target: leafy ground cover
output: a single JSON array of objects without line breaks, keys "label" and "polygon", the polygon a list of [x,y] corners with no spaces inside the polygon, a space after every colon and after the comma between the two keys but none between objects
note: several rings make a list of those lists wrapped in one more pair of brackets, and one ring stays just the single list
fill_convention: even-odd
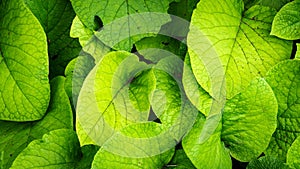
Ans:
[{"label": "leafy ground cover", "polygon": [[13,168],[76,168],[80,169],[93,168],[185,168],[218,169],[244,168],[251,169],[300,169],[300,41],[300,0],[159,0],[155,1],[145,0],[85,0],[1,0],[0,7],[0,169]]}]

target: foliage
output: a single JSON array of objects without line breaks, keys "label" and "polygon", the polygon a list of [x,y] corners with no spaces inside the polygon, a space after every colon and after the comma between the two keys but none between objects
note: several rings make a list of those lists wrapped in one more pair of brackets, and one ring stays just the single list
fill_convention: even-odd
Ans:
[{"label": "foliage", "polygon": [[0,6],[0,169],[15,168],[94,168],[179,168],[228,169],[246,165],[248,169],[265,169],[300,168],[300,59],[299,45],[300,31],[300,1],[280,0],[160,0],[156,1],[146,0],[84,0],[1,0]]}]

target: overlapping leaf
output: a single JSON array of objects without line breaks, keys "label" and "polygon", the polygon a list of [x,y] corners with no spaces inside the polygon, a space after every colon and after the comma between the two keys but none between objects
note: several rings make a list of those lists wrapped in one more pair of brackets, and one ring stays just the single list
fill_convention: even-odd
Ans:
[{"label": "overlapping leaf", "polygon": [[259,156],[267,147],[272,135],[276,128],[277,110],[278,108],[276,99],[271,88],[264,79],[254,79],[247,88],[243,92],[231,99],[227,101],[224,110],[222,118],[223,123],[222,134],[222,139],[227,147],[229,148],[232,156],[240,161],[249,161],[254,158]]},{"label": "overlapping leaf", "polygon": [[[182,60],[175,56],[170,56],[161,60],[152,68],[143,63],[138,60],[137,56],[126,52],[111,52],[104,57],[98,65],[96,65],[85,81],[79,97],[77,111],[77,130],[82,144],[92,143],[103,146],[95,158],[99,156],[106,159],[104,155],[114,159],[116,164],[130,163],[139,159],[155,162],[146,164],[153,167],[157,165],[162,166],[168,163],[172,156],[170,152],[192,126],[197,114],[197,111],[186,98],[183,91],[183,87],[181,83],[181,76],[183,65]],[[158,117],[161,124],[151,122],[147,120],[154,120]],[[162,160],[161,157],[165,153],[169,154],[167,160]],[[106,166],[112,166],[115,164],[110,160],[108,160]],[[98,161],[92,165],[99,167]],[[125,164],[123,167],[133,167]],[[144,131],[151,132],[145,135]],[[119,147],[127,147],[126,150]],[[189,120],[191,123],[184,123]]]},{"label": "overlapping leaf", "polygon": [[191,161],[190,160],[185,153],[183,149],[178,149],[180,150],[176,150],[174,155],[172,159],[168,165],[165,166],[167,167],[181,169],[185,169],[190,168],[188,169],[193,169],[195,168]]},{"label": "overlapping leaf", "polygon": [[[157,148],[161,148],[164,149],[164,146],[169,146],[171,142],[160,140],[164,137],[157,137],[157,133],[163,132],[163,128],[161,124],[150,122],[148,123],[143,123],[130,125],[122,129],[121,134],[114,135],[109,141],[105,143],[95,156],[93,163],[92,168],[112,168],[116,166],[123,168],[129,169],[134,168],[161,168],[170,161],[174,153],[174,147],[158,154],[156,154]],[[130,140],[134,140],[134,142],[127,142]],[[123,137],[128,136],[126,140],[125,137]],[[120,136],[123,134],[125,136]]]},{"label": "overlapping leaf", "polygon": [[65,79],[62,77],[57,77],[51,80],[51,99],[50,104],[45,117],[41,120],[36,122],[22,123],[10,122],[0,121],[0,129],[1,133],[0,138],[0,149],[1,159],[0,166],[5,169],[5,168],[9,168],[13,161],[20,152],[33,140],[42,138],[42,136],[50,131],[62,128],[73,129],[73,117],[71,107],[69,103],[69,99],[64,90],[64,83]]},{"label": "overlapping leaf", "polygon": [[47,36],[48,47],[50,66],[50,78],[54,77],[57,75],[63,75],[64,70],[69,61],[77,56],[81,49],[77,39],[74,39],[69,36],[70,28],[72,21],[75,16],[73,9],[69,0],[50,0],[46,1],[40,0],[24,0],[26,4],[42,25]]},{"label": "overlapping leaf", "polygon": [[79,18],[83,23],[85,25],[92,31],[97,26],[94,20],[94,16],[99,16],[102,21],[104,25],[108,24],[118,18],[137,13],[148,12],[162,12],[166,13],[169,6],[169,4],[173,0],[161,0],[157,2],[147,0],[145,1],[135,1],[131,0],[127,1],[118,0],[116,1],[110,0],[106,1],[96,0],[89,0],[84,2],[79,0],[71,0],[73,7]]},{"label": "overlapping leaf", "polygon": [[273,136],[266,153],[274,156],[284,161],[286,160],[286,154],[291,145],[294,141],[300,134],[300,126],[299,122],[300,116],[299,112],[300,108],[300,60],[289,60],[280,63],[270,70],[267,75],[266,79],[272,88],[278,101],[278,117],[277,128]]},{"label": "overlapping leaf", "polygon": [[[74,9],[78,17],[87,28],[91,29],[89,30],[99,29],[98,21],[100,16],[100,18],[104,26],[104,28],[97,35],[105,44],[116,49],[130,51],[132,47],[133,43],[145,37],[150,36],[154,34],[159,32],[161,26],[170,20],[169,14],[168,16],[167,11],[169,4],[173,0],[161,0],[157,2],[147,0],[145,1],[124,1],[120,0],[116,1],[108,0],[110,1],[92,0],[84,2],[77,0],[71,0]],[[111,32],[116,32],[112,34]]]},{"label": "overlapping leaf", "polygon": [[92,163],[95,155],[99,149],[99,147],[94,145],[86,145],[81,147],[81,153],[82,151],[81,159],[76,165],[76,169],[84,169],[91,168]]},{"label": "overlapping leaf", "polygon": [[205,118],[201,115],[200,114],[193,128],[190,132],[183,140],[183,146],[184,150],[189,158],[192,162],[197,168],[207,169],[216,168],[231,169],[232,165],[230,157],[229,150],[225,148],[224,144],[221,140],[221,133],[222,125],[223,124],[219,123],[218,127],[211,136],[205,143],[200,143],[199,141],[199,137],[201,134],[205,120]]},{"label": "overlapping leaf", "polygon": [[186,52],[186,47],[184,44],[177,40],[171,37],[160,35],[155,36],[157,37],[148,37],[143,39],[139,41],[135,44],[137,51],[140,54],[146,59],[152,62],[156,63],[165,57],[167,57],[171,55],[177,55],[181,58],[183,58]]},{"label": "overlapping leaf", "polygon": [[93,31],[84,26],[82,22],[79,19],[77,15],[73,20],[72,25],[70,31],[70,37],[77,38],[78,38],[81,45],[81,46],[85,46],[85,45],[90,39],[93,34]]},{"label": "overlapping leaf", "polygon": [[[217,168],[221,166],[225,168],[231,168],[229,152],[232,156],[240,161],[248,161],[259,156],[267,147],[276,126],[277,104],[276,99],[271,89],[264,79],[256,79],[251,82],[249,86],[239,94],[227,101],[222,114],[216,114],[209,117],[212,122],[216,121],[218,125],[216,129],[212,126],[214,132],[205,140],[201,138],[205,129],[204,126],[208,119],[201,118],[199,124],[194,126],[192,130],[183,141],[183,147],[188,156],[196,167],[201,168]],[[209,122],[207,129],[212,129]],[[220,121],[218,116],[222,116],[222,121]],[[212,147],[215,147],[214,151],[210,151]],[[210,163],[204,163],[209,159]],[[213,158],[217,153],[217,157]]]},{"label": "overlapping leaf", "polygon": [[67,129],[60,129],[49,132],[51,133],[45,134],[42,139],[36,140],[30,143],[27,148],[22,151],[18,156],[12,165],[11,169],[35,168],[47,168],[51,169],[62,168],[75,168],[76,163],[80,158],[80,148],[78,140],[74,131]]},{"label": "overlapping leaf", "polygon": [[185,58],[185,63],[183,72],[183,76],[182,80],[187,96],[191,102],[200,112],[206,116],[208,116],[212,106],[213,106],[213,100],[211,96],[198,84],[196,79],[192,71],[191,67],[190,58],[188,54],[187,54]]}]

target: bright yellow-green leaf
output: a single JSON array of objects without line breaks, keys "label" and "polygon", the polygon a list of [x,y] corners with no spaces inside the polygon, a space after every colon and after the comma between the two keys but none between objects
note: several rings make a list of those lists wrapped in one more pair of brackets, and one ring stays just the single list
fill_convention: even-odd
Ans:
[{"label": "bright yellow-green leaf", "polygon": [[48,76],[49,70],[46,36],[39,22],[25,5],[23,0],[2,0],[0,3],[0,70],[0,77],[1,81],[0,86],[0,120],[23,121],[31,121],[41,119],[46,112],[50,98],[49,83]]},{"label": "bright yellow-green leaf", "polygon": [[192,69],[199,84],[214,98],[218,100],[222,91],[226,88],[226,98],[230,99],[247,87],[252,79],[258,76],[265,76],[267,71],[278,62],[290,58],[292,43],[287,41],[281,40],[269,35],[272,21],[276,11],[264,6],[254,6],[245,11],[243,1],[241,0],[201,0],[194,11],[191,22],[190,30],[187,41],[191,60]]}]

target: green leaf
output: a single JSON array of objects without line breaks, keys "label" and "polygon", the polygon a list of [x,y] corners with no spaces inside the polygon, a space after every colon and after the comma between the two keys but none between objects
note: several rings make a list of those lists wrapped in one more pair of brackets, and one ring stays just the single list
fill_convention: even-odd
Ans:
[{"label": "green leaf", "polygon": [[296,169],[300,169],[300,153],[299,155],[300,147],[300,137],[298,137],[292,144],[287,153],[287,164],[292,167]]},{"label": "green leaf", "polygon": [[171,16],[171,22],[169,22],[166,24],[162,26],[161,32],[163,32],[165,31],[169,34],[174,35],[171,37],[181,38],[185,40],[189,31],[189,26],[191,18],[193,11],[196,7],[196,6],[199,1],[200,0],[180,0],[177,2],[172,2],[169,7],[168,12]]},{"label": "green leaf", "polygon": [[293,40],[300,39],[300,17],[299,19],[300,11],[300,2],[298,1],[294,1],[285,5],[276,15],[273,22],[272,27],[271,35],[274,35],[280,38],[289,40]]},{"label": "green leaf", "polygon": [[248,166],[247,164],[247,169],[288,169],[290,168],[286,165],[280,160],[274,157],[270,156],[264,156],[257,159],[255,159],[249,162]]},{"label": "green leaf", "polygon": [[[121,133],[116,133],[108,140],[110,141],[104,143],[103,148],[104,149],[118,155],[124,156],[145,158],[149,156],[156,155],[169,150],[172,149],[191,128],[195,119],[197,111],[190,105],[188,101],[180,96],[180,91],[175,80],[171,79],[170,75],[159,70],[154,69],[154,73],[156,78],[156,88],[153,94],[151,103],[153,111],[160,120],[161,125],[157,126],[151,123],[144,123],[146,122],[132,124],[120,130]],[[154,132],[148,135],[141,134],[145,130]],[[120,149],[120,145],[129,149],[127,150]],[[145,139],[134,139],[138,137],[142,137]],[[185,122],[189,121],[189,123]]]},{"label": "green leaf", "polygon": [[[224,160],[224,165],[231,169],[231,164],[229,156],[229,151],[231,156],[240,161],[248,161],[259,156],[267,147],[272,135],[276,128],[277,102],[272,90],[265,80],[260,78],[261,79],[254,79],[246,89],[231,99],[227,101],[222,114],[218,114],[210,115],[205,119],[200,117],[200,124],[194,126],[191,132],[183,140],[183,147],[188,156],[196,167],[201,168],[208,162],[204,162],[210,159],[210,163],[206,168],[218,168],[218,165],[223,167],[220,160]],[[220,121],[218,117],[222,115],[222,120]],[[211,148],[213,147],[217,147],[212,152]],[[221,155],[216,158],[215,154]],[[216,129],[214,124],[218,124]],[[198,160],[203,158],[203,162]]]},{"label": "green leaf", "polygon": [[[94,94],[94,87],[96,71],[98,68],[99,64],[98,63],[91,71],[87,76],[82,85],[78,98],[76,110],[76,130],[81,146],[89,144],[96,144],[95,140],[100,137],[101,138],[102,136],[98,134],[97,130],[93,129],[95,128],[90,128],[89,130],[85,130],[92,126],[91,124],[87,123],[85,123],[85,119],[92,122],[96,120],[93,117],[89,120],[90,116],[80,116],[86,114],[83,112],[87,112],[91,115],[94,116],[98,114],[99,113]],[[81,121],[83,122],[83,126],[82,127]],[[96,129],[99,126],[95,125]],[[90,124],[86,127],[84,126],[88,124]],[[101,125],[101,120],[100,123],[99,128]],[[85,104],[88,103],[90,104]]]},{"label": "green leaf", "polygon": [[[150,102],[151,96],[155,87],[156,80],[154,75],[152,69],[151,69],[144,71],[138,76],[131,81],[129,88],[130,89],[124,92],[124,93],[128,92],[129,94],[129,98],[132,104],[134,109],[140,111],[140,113],[146,113],[145,120],[149,119],[148,118],[148,114],[150,110]],[[125,95],[125,99],[129,99]],[[124,100],[124,98],[121,99]]]},{"label": "green leaf", "polygon": [[[143,123],[130,125],[122,129],[121,133],[114,135],[109,141],[105,143],[95,156],[92,166],[92,168],[113,168],[117,166],[121,168],[129,168],[127,169],[136,168],[161,168],[170,161],[174,153],[174,148],[166,151],[159,154],[153,155],[148,152],[151,151],[156,151],[155,149],[161,146],[168,145],[169,142],[159,139],[159,137],[155,137],[158,133],[163,131],[162,125],[152,122],[147,123]],[[121,140],[118,138],[122,132],[123,136],[127,136],[131,141],[133,137],[136,142],[126,142],[129,140]],[[115,148],[125,152],[121,154],[115,154],[119,150],[108,151],[113,149]],[[137,157],[133,157],[134,153]],[[143,144],[147,142],[149,144]],[[145,154],[142,157],[141,154]],[[128,156],[125,155],[128,154]]]},{"label": "green leaf", "polygon": [[79,0],[71,0],[74,9],[78,17],[82,22],[85,25],[92,31],[96,26],[95,20],[94,16],[99,16],[104,25],[108,24],[119,18],[130,15],[138,13],[149,12],[162,12],[166,13],[169,6],[169,3],[173,0],[161,0],[157,2],[147,0],[145,1],[138,0],[140,1],[124,1],[120,0],[114,1],[110,0],[106,1],[96,0],[89,0],[84,2]]},{"label": "green leaf", "polygon": [[[95,74],[99,66],[99,62],[105,54],[109,52],[109,49],[101,43],[94,35],[88,43],[84,46],[84,50],[90,55],[79,56],[73,64],[75,66],[70,65],[70,68],[66,72],[67,77],[68,81],[69,91],[72,86],[72,99],[75,106],[77,115],[76,122],[76,130],[81,145],[96,144],[92,138],[103,137],[97,134],[97,130],[93,130],[93,127],[85,131],[85,125],[81,126],[79,114],[83,112],[89,112],[89,114],[99,114],[98,109],[94,95],[94,84]],[[84,116],[84,118],[89,118],[89,116]],[[88,102],[90,104],[84,104]],[[84,92],[79,93],[83,90]]]},{"label": "green leaf", "polygon": [[[103,27],[100,31],[95,33],[95,36],[99,39],[106,45],[116,50],[120,50],[131,51],[133,50],[133,44],[145,37],[152,37],[159,33],[161,29],[161,26],[165,24],[170,21],[170,14],[164,13],[146,12],[148,13],[140,13],[134,14],[119,18],[108,24]],[[170,33],[167,30],[166,34]]]},{"label": "green leaf", "polygon": [[[133,44],[144,37],[151,36],[154,34],[159,32],[161,26],[170,20],[169,14],[168,16],[167,11],[169,4],[173,0],[161,0],[158,2],[148,1],[150,0],[142,1],[143,0],[135,1],[124,1],[120,0],[114,1],[110,0],[105,2],[100,0],[89,0],[83,3],[82,1],[76,0],[71,0],[74,9],[78,17],[87,28],[94,30],[99,28],[95,22],[100,17],[101,20],[104,26],[102,30],[96,33],[97,37],[103,41],[107,46],[112,47],[118,50],[122,50],[131,51]],[[94,4],[91,6],[88,4]],[[110,32],[115,32],[113,34]]]},{"label": "green leaf", "polygon": [[75,14],[72,8],[71,4],[69,0],[50,0],[46,1],[40,0],[24,0],[26,4],[42,25],[47,36],[50,66],[50,78],[54,77],[58,75],[63,75],[64,70],[69,61],[77,56],[81,49],[80,45],[77,39],[74,39],[69,36],[70,28],[72,21],[75,16]]},{"label": "green leaf", "polygon": [[190,62],[190,58],[188,54],[187,54],[185,58],[185,62],[184,67],[182,80],[185,91],[187,96],[193,105],[202,113],[206,116],[208,116],[211,108],[213,105],[213,100],[211,96],[198,84],[196,79],[192,71]]},{"label": "green leaf", "polygon": [[297,49],[295,56],[295,58],[300,59],[300,43],[296,43]]},{"label": "green leaf", "polygon": [[47,168],[51,169],[62,168],[74,168],[80,156],[80,148],[78,140],[76,135],[73,130],[65,129],[55,130],[50,132],[49,134],[45,134],[42,139],[36,140],[30,143],[27,148],[22,151],[18,156],[12,165],[11,169],[22,168]]},{"label": "green leaf", "polygon": [[1,168],[9,168],[12,163],[16,157],[32,140],[42,138],[42,136],[50,131],[63,128],[69,129],[73,129],[73,117],[71,108],[68,97],[64,90],[64,83],[65,79],[62,77],[57,77],[51,80],[51,98],[49,107],[46,115],[42,120],[35,122],[20,123],[0,121],[0,129],[1,133],[0,138],[0,154],[2,154],[2,162],[0,162]]},{"label": "green leaf", "polygon": [[196,7],[196,6],[199,1],[200,0],[181,0],[178,2],[172,2],[170,5],[168,12],[173,15],[180,17],[186,20],[190,21],[193,11]]},{"label": "green leaf", "polygon": [[57,76],[51,80],[51,98],[49,106],[47,112],[46,116],[41,120],[35,123],[34,127],[31,129],[31,133],[37,135],[35,134],[40,133],[39,135],[34,137],[35,138],[41,138],[43,134],[53,130],[62,128],[73,129],[73,115],[71,106],[67,95],[64,89],[65,82],[65,78],[61,76]]},{"label": "green leaf", "polygon": [[92,31],[83,25],[83,24],[78,17],[77,15],[73,20],[70,31],[70,37],[74,38],[78,38],[80,43],[82,47],[85,46],[85,45],[91,38],[93,34],[93,31]]},{"label": "green leaf", "polygon": [[90,39],[82,49],[82,51],[89,55],[93,57],[95,61],[95,64],[99,63],[103,57],[105,55],[111,51],[111,49],[110,47],[105,45],[98,37],[94,36],[93,35]]},{"label": "green leaf", "polygon": [[232,156],[240,161],[246,162],[250,160],[259,156],[267,147],[270,141],[272,135],[276,128],[276,120],[278,108],[276,99],[272,90],[264,79],[254,79],[250,84],[243,92],[226,102],[223,114],[223,118],[222,139],[227,147],[230,149],[231,156]]},{"label": "green leaf", "polygon": [[65,87],[66,92],[68,95],[73,104],[76,105],[78,96],[84,81],[87,76],[93,67],[95,66],[93,58],[87,55],[88,56],[79,56],[71,61],[70,61],[65,70],[65,74],[66,78]]},{"label": "green leaf", "polygon": [[71,61],[70,61],[65,70],[66,82],[66,91],[74,106],[76,107],[77,101],[78,96],[81,89],[84,81],[87,76],[95,66],[102,58],[102,57],[110,51],[110,50],[111,49],[106,46],[94,36],[92,36],[90,40],[87,42],[83,48],[83,50],[77,58],[75,58]]},{"label": "green leaf", "polygon": [[190,160],[185,153],[183,149],[178,149],[180,150],[176,150],[174,155],[171,161],[168,165],[165,166],[168,168],[185,169],[189,168],[187,169],[193,169],[195,168],[191,161]]},{"label": "green leaf", "polygon": [[42,27],[34,16],[26,6],[22,0],[4,0],[0,2],[0,26],[1,30],[0,37],[0,77],[1,81],[0,86],[0,120],[21,121],[31,121],[41,119],[44,115],[48,106],[50,96],[48,74],[48,64],[47,43],[45,34]]},{"label": "green leaf", "polygon": [[[118,94],[122,90],[128,89],[129,87],[128,81],[134,77],[136,71],[145,68],[145,64],[138,62],[138,57],[126,52],[111,52],[105,56],[99,64],[95,66],[91,73],[88,76],[84,83],[79,96],[77,106],[77,121],[88,135],[97,145],[101,145],[113,134],[114,130],[118,130],[130,123],[125,117],[127,117],[126,111],[121,114],[119,112],[116,108],[117,104],[110,104],[115,101]],[[97,128],[101,126],[103,130],[99,131]],[[120,66],[121,62],[128,63]],[[121,103],[120,106],[124,106]],[[104,132],[101,134],[98,132]],[[81,136],[79,133],[79,139]],[[122,109],[122,107],[117,107]]]},{"label": "green leaf", "polygon": [[189,158],[195,166],[196,168],[207,169],[218,168],[227,169],[231,169],[232,167],[231,159],[230,157],[229,150],[226,149],[224,144],[221,140],[221,132],[222,126],[220,122],[217,128],[208,140],[207,140],[203,143],[199,143],[200,136],[204,125],[205,119],[202,115],[199,114],[197,120],[192,129],[188,134],[188,135],[183,138],[182,145],[184,150]]},{"label": "green leaf", "polygon": [[[79,97],[77,111],[77,123],[80,130],[79,137],[85,143],[93,143],[102,146],[103,151],[109,152],[118,156],[127,157],[131,159],[152,157],[173,149],[181,139],[192,127],[197,111],[185,97],[181,82],[181,78],[183,63],[177,56],[171,56],[163,59],[150,69],[152,65],[147,65],[139,61],[136,56],[127,52],[118,51],[107,54],[101,61],[92,71],[85,81]],[[161,121],[161,125],[147,122],[151,115],[150,103],[155,116]],[[146,131],[152,131],[152,135],[142,135]],[[120,149],[120,145],[128,149]],[[143,137],[143,139],[134,139],[138,137]],[[113,164],[106,164],[111,166]],[[184,122],[189,121],[189,123]]]},{"label": "green leaf", "polygon": [[78,169],[86,169],[91,168],[92,163],[95,155],[96,154],[100,147],[93,145],[86,145],[82,147],[81,146],[82,156],[81,160],[77,163],[75,168]]},{"label": "green leaf", "polygon": [[155,63],[159,62],[162,59],[166,57],[174,55],[174,54],[183,59],[186,52],[186,46],[182,43],[179,41],[167,36],[162,35],[158,35],[155,37],[147,37],[139,41],[135,44],[137,50],[139,54],[141,54],[145,59]]},{"label": "green leaf", "polygon": [[279,158],[285,161],[287,152],[289,148],[294,141],[300,134],[300,116],[299,112],[300,108],[300,60],[289,60],[280,63],[271,69],[268,73],[266,79],[269,84],[273,90],[277,99],[278,103],[277,128],[272,138],[268,148],[265,153]]},{"label": "green leaf", "polygon": [[276,9],[278,12],[282,6],[283,7],[286,3],[287,3],[291,1],[292,0],[275,0],[277,1],[271,0],[244,0],[245,4],[245,6],[247,9],[251,7],[252,6],[257,5],[261,5],[270,7]]},{"label": "green leaf", "polygon": [[[156,88],[153,94],[151,104],[153,110],[164,126],[170,130],[166,131],[171,134],[178,143],[186,133],[190,131],[196,119],[198,113],[197,109],[193,106],[187,98],[183,89],[182,80],[183,61],[179,57],[175,55],[170,56],[165,58],[158,62],[154,67],[154,72],[156,79]],[[190,123],[185,123],[188,121]]]},{"label": "green leaf", "polygon": [[245,12],[242,0],[217,0],[213,1],[207,0],[201,0],[194,12],[191,21],[191,25],[187,40],[189,49],[189,53],[191,60],[192,69],[198,82],[212,97],[218,101],[222,100],[224,96],[220,92],[225,94],[223,90],[226,88],[226,99],[230,99],[247,87],[252,80],[258,76],[264,76],[269,69],[280,61],[289,58],[292,47],[291,42],[278,39],[269,35],[272,21],[276,11],[264,6],[254,6]]},{"label": "green leaf", "polygon": [[195,107],[207,117],[207,121],[206,119],[203,129],[201,133],[200,140],[201,143],[208,139],[213,133],[217,127],[219,122],[221,119],[221,115],[219,112],[223,111],[223,108],[225,104],[225,99],[221,99],[220,101],[217,100],[212,98],[197,82],[194,75],[193,75],[190,64],[190,58],[188,54],[186,55],[183,76],[183,83],[187,96],[191,101]]}]

